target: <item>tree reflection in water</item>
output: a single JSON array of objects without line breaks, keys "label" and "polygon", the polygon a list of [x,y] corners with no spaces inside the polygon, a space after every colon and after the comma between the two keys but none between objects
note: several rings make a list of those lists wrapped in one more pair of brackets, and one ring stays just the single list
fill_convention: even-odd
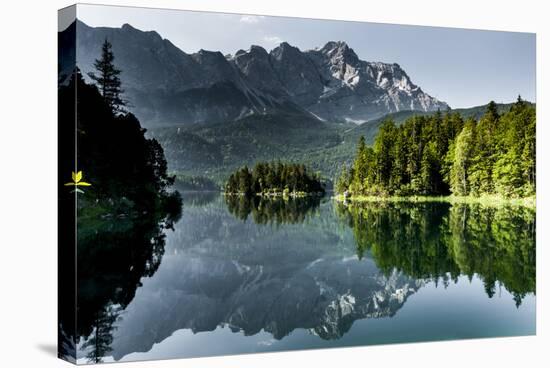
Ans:
[{"label": "tree reflection in water", "polygon": [[77,307],[78,316],[77,335],[82,338],[80,350],[86,351],[86,360],[95,363],[102,362],[111,350],[115,322],[120,318],[120,314],[134,298],[136,290],[141,285],[140,278],[151,277],[159,267],[164,253],[165,237],[164,231],[173,227],[173,223],[178,221],[180,214],[163,218],[156,216],[144,216],[138,219],[127,218],[123,219],[90,219],[79,221],[78,244],[77,264],[78,268],[78,284]]},{"label": "tree reflection in water", "polygon": [[[392,298],[400,289],[413,293],[426,282],[432,281],[446,285],[458,281],[460,275],[482,279],[487,296],[492,297],[501,286],[511,292],[518,307],[527,294],[535,294],[535,210],[521,207],[485,207],[478,205],[452,205],[444,203],[376,203],[345,206],[336,202],[320,204],[321,198],[268,199],[233,196],[211,202],[210,196],[196,197],[196,206],[189,205],[187,216],[178,225],[178,230],[171,239],[171,259],[156,273],[164,253],[166,229],[172,222],[160,218],[99,220],[87,224],[79,234],[78,263],[78,351],[90,362],[100,362],[110,355],[116,360],[131,352],[146,350],[176,330],[190,328],[196,331],[211,331],[213,327],[228,323],[252,336],[263,329],[279,340],[296,329],[309,329],[325,340],[339,339],[348,331],[354,320],[394,315],[406,300]],[[156,278],[134,299],[141,277],[154,275]],[[342,314],[347,305],[344,299],[349,296],[355,299],[354,308]],[[158,287],[165,288],[164,300],[155,300]],[[380,290],[385,292],[385,304],[381,304]],[[146,320],[141,312],[153,309]],[[361,260],[350,256],[355,250]],[[283,226],[301,223],[305,226]]]},{"label": "tree reflection in water", "polygon": [[494,295],[498,286],[503,286],[512,294],[518,308],[527,293],[535,293],[536,259],[535,239],[536,235],[535,209],[523,207],[488,207],[477,204],[414,203],[403,203],[375,203],[355,204],[348,206],[338,203],[336,209],[338,216],[352,228],[356,242],[358,256],[362,258],[366,251],[374,258],[379,268],[385,272],[390,272],[394,269],[400,270],[413,277],[430,279],[447,284],[451,281],[457,282],[459,274],[467,275],[471,280],[476,273],[483,281],[486,293],[490,298]]},{"label": "tree reflection in water", "polygon": [[317,211],[323,197],[317,195],[301,197],[269,197],[238,195],[225,195],[225,201],[229,212],[239,219],[246,221],[250,215],[256,224],[277,224],[275,225],[303,223],[309,216],[314,215]]}]

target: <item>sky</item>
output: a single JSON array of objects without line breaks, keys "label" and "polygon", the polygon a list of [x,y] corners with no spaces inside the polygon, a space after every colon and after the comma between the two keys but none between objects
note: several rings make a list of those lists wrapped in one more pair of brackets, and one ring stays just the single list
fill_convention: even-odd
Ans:
[{"label": "sky", "polygon": [[77,18],[90,26],[121,27],[125,22],[143,31],[153,30],[189,54],[201,49],[220,51],[225,54],[233,54],[240,49],[246,50],[252,45],[260,45],[269,51],[284,41],[303,50],[321,47],[329,41],[345,41],[362,60],[397,63],[405,70],[413,82],[418,85],[427,93],[449,104],[452,108],[469,107],[486,104],[491,100],[498,102],[513,102],[519,94],[525,99],[535,103],[536,91],[536,39],[534,33],[523,33],[374,23],[231,14],[93,5],[78,5]]}]

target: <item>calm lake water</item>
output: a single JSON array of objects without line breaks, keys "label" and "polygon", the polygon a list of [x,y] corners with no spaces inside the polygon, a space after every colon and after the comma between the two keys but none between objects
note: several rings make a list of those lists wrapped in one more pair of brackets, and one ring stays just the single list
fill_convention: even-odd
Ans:
[{"label": "calm lake water", "polygon": [[[151,233],[144,230],[142,237],[159,249],[146,256],[143,268],[134,274],[134,265],[123,266],[134,276],[119,281],[115,276],[105,277],[109,285],[116,284],[111,293],[90,292],[87,302],[90,325],[78,343],[79,363],[175,358],[302,349],[535,334],[535,211],[527,208],[489,208],[476,205],[453,205],[442,203],[409,204],[405,203],[346,206],[327,199],[267,201],[226,198],[215,193],[187,194],[181,219],[170,229],[152,230],[154,241],[150,241]],[[96,290],[100,281],[78,280],[82,289]],[[114,242],[141,241],[125,239],[126,229],[107,239]]]}]

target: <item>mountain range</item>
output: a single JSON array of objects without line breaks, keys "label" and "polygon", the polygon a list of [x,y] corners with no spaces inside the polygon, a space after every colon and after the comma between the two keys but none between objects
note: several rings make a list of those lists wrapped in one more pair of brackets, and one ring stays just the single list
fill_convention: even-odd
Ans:
[{"label": "mountain range", "polygon": [[102,42],[107,39],[112,43],[116,67],[122,70],[121,78],[126,97],[131,104],[131,110],[140,120],[145,127],[167,126],[234,121],[251,115],[284,114],[296,114],[323,121],[360,123],[381,117],[389,113],[410,110],[427,112],[447,109],[448,105],[429,95],[416,85],[398,64],[364,61],[344,42],[329,41],[322,47],[305,51],[284,42],[268,52],[262,47],[253,45],[247,50],[239,50],[233,55],[224,55],[220,52],[203,50],[190,54],[184,52],[154,31],[142,31],[126,24],[119,28],[91,27],[79,20],[62,32],[60,43],[72,38],[65,35],[76,34],[76,58],[78,66],[84,74],[93,70],[93,63],[99,56]]},{"label": "mountain range", "polygon": [[[159,141],[163,147],[171,171],[186,176],[202,176],[213,180],[220,185],[224,183],[229,173],[244,165],[253,166],[255,162],[262,161],[283,160],[303,163],[315,171],[319,171],[325,179],[329,180],[339,173],[343,164],[350,164],[356,152],[356,144],[362,135],[365,139],[367,144],[372,145],[380,126],[387,119],[391,119],[398,125],[415,116],[429,115],[435,112],[412,111],[408,110],[389,114],[359,125],[347,122],[339,123],[321,121],[313,117],[309,117],[296,113],[252,115],[234,121],[206,124],[194,124],[183,126],[172,126],[152,128],[148,133]],[[470,108],[449,110],[452,113],[458,113],[464,119],[472,118],[479,119],[487,109],[487,104]],[[497,109],[500,114],[507,112],[513,104],[497,104]]]},{"label": "mountain range", "polygon": [[[121,78],[126,98],[130,103],[128,109],[138,117],[150,136],[156,138],[164,149],[170,171],[183,177],[213,180],[218,185],[224,183],[230,172],[244,165],[253,165],[257,161],[284,160],[304,163],[330,181],[341,169],[343,164],[351,162],[359,136],[364,136],[368,144],[372,144],[382,122],[389,117],[398,124],[415,115],[426,115],[449,109],[448,105],[428,95],[415,85],[400,65],[364,61],[344,42],[329,41],[321,48],[303,51],[285,42],[269,51],[259,46],[252,46],[247,50],[239,50],[233,55],[224,55],[220,52],[202,50],[189,55],[153,31],[144,32],[126,24],[119,28],[91,27],[77,20],[58,35],[60,81],[66,80],[72,70],[75,59],[84,76],[93,69],[94,60],[99,57],[102,44],[106,38],[112,43],[116,67],[122,70]],[[486,111],[486,105],[456,110],[463,118],[478,118]],[[507,111],[511,104],[498,104],[499,113]]]}]

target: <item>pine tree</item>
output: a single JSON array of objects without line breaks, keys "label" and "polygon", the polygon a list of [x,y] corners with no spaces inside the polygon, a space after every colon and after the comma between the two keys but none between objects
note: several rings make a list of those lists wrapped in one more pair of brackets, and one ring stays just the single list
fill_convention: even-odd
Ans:
[{"label": "pine tree", "polygon": [[112,351],[111,345],[113,341],[114,324],[118,318],[120,312],[118,308],[109,304],[96,314],[96,317],[94,321],[94,330],[89,339],[84,342],[83,347],[88,350],[86,357],[89,363],[99,363],[103,362],[103,358]]},{"label": "pine tree", "polygon": [[340,174],[336,180],[335,187],[336,192],[340,194],[342,194],[348,190],[350,183],[351,178],[350,177],[350,171],[346,165],[343,165],[341,169],[341,170]]},{"label": "pine tree", "polygon": [[494,192],[493,173],[493,169],[496,157],[495,152],[497,140],[496,136],[498,132],[499,116],[496,105],[492,100],[488,105],[487,110],[484,115],[479,121],[476,126],[476,136],[472,146],[473,151],[472,164],[470,174],[470,179],[472,186],[472,190],[473,194],[477,195]]},{"label": "pine tree", "polygon": [[487,107],[487,110],[485,116],[489,119],[493,121],[497,121],[499,118],[498,109],[496,104],[494,101],[490,101]]},{"label": "pine tree", "polygon": [[252,193],[252,176],[247,166],[244,166],[238,173],[238,191],[241,193],[248,195]]},{"label": "pine tree", "polygon": [[494,174],[498,193],[507,197],[517,197],[522,195],[523,175],[521,168],[521,158],[520,154],[517,150],[517,147],[513,147],[498,159],[495,165],[495,170]]},{"label": "pine tree", "polygon": [[407,139],[408,150],[407,165],[407,175],[410,181],[409,186],[411,193],[417,193],[421,191],[421,181],[420,174],[422,155],[424,142],[422,141],[423,127],[424,120],[420,117],[413,117],[406,123],[405,132]]},{"label": "pine tree", "polygon": [[112,51],[112,45],[106,37],[102,46],[101,58],[95,60],[94,64],[97,74],[92,72],[88,73],[88,75],[96,84],[101,94],[113,112],[122,112],[126,103],[121,96],[124,91],[122,90],[119,76],[121,71],[114,66],[114,55]]},{"label": "pine tree", "polygon": [[535,194],[536,170],[535,163],[536,159],[535,154],[536,134],[535,121],[536,123],[535,109],[527,104],[519,96],[517,101],[508,112],[500,117],[500,125],[496,154],[497,158],[494,167],[493,177],[495,184],[496,192],[507,197],[514,197],[529,196]]},{"label": "pine tree", "polygon": [[393,159],[392,148],[395,142],[395,134],[396,130],[394,122],[390,120],[383,123],[375,140],[374,149],[376,156],[376,165],[377,181],[380,186],[386,190],[389,186],[391,173],[392,171]]},{"label": "pine tree", "polygon": [[406,144],[406,138],[404,135],[404,131],[401,125],[396,132],[396,137],[394,145],[392,154],[394,158],[394,163],[392,167],[390,186],[390,190],[393,192],[400,192],[404,189],[404,185],[408,184],[407,171],[407,151],[408,147]]},{"label": "pine tree", "polygon": [[421,165],[421,168],[422,194],[439,194],[439,184],[440,180],[439,175],[439,166],[436,146],[436,142],[430,142],[424,147]]},{"label": "pine tree", "polygon": [[450,184],[453,194],[460,195],[469,195],[471,191],[469,173],[471,172],[472,150],[473,144],[475,137],[475,120],[469,120],[465,125],[461,133],[458,135],[455,143],[453,163],[451,168],[450,179]]},{"label": "pine tree", "polygon": [[353,170],[354,176],[351,183],[351,191],[358,194],[362,194],[368,189],[365,185],[365,180],[368,174],[369,167],[368,166],[366,154],[366,145],[364,136],[360,136],[356,152],[356,157],[353,164]]}]

